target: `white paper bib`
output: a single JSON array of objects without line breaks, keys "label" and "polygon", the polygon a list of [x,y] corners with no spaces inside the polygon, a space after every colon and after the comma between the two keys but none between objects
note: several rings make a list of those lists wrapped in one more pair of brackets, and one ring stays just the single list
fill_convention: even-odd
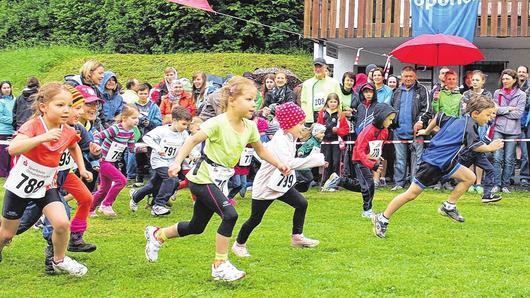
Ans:
[{"label": "white paper bib", "polygon": [[210,165],[209,163],[205,162],[208,168],[209,173],[211,179],[214,183],[224,194],[226,197],[228,194],[228,181],[234,174],[234,169],[232,168],[228,168],[218,165]]},{"label": "white paper bib", "polygon": [[292,171],[290,175],[286,176],[277,169],[273,172],[273,173],[267,185],[269,188],[275,191],[283,193],[287,192],[291,187],[293,187],[296,182],[296,178],[295,171]]},{"label": "white paper bib", "polygon": [[58,167],[48,167],[37,163],[27,158],[23,155],[20,155],[19,159],[11,171],[5,183],[4,187],[18,196],[22,198],[26,198],[39,199],[44,197],[47,189],[53,183]]},{"label": "white paper bib", "polygon": [[382,152],[383,141],[381,140],[377,140],[373,141],[369,141],[369,146],[370,150],[369,152],[369,156],[374,159],[378,159],[381,158]]},{"label": "white paper bib", "polygon": [[244,148],[243,153],[242,151],[239,163],[239,167],[240,166],[246,167],[244,166],[250,166],[252,159],[255,150],[252,148]]},{"label": "white paper bib", "polygon": [[112,142],[112,143],[105,157],[105,161],[111,162],[115,162],[121,159],[123,153],[127,147],[127,145],[116,142]]}]

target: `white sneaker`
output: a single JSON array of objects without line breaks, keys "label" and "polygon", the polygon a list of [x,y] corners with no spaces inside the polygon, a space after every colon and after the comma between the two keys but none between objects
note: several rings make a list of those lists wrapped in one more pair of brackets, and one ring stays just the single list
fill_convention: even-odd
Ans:
[{"label": "white sneaker", "polygon": [[319,240],[308,238],[306,237],[302,234],[297,234],[292,235],[291,246],[296,247],[303,248],[301,247],[310,248],[316,247],[319,243]]},{"label": "white sneaker", "polygon": [[147,226],[145,230],[145,237],[147,241],[146,240],[145,254],[147,259],[151,262],[156,262],[158,258],[158,252],[162,244],[157,240],[155,236],[155,232],[159,230],[160,228],[152,226]]},{"label": "white sneaker", "polygon": [[371,217],[375,214],[371,208],[370,210],[364,211],[362,212],[362,216],[363,218],[367,218],[371,219]]},{"label": "white sneaker", "polygon": [[92,211],[89,213],[89,217],[94,218],[94,217],[98,217],[97,213],[95,212],[97,211]]},{"label": "white sneaker", "polygon": [[155,205],[154,205],[151,210],[151,215],[155,216],[159,216],[166,215],[170,214],[171,210],[163,206]]},{"label": "white sneaker", "polygon": [[81,277],[85,275],[88,271],[87,267],[76,261],[67,256],[66,255],[61,263],[55,264],[53,261],[52,264],[54,271],[59,273],[64,272],[69,274],[73,276]]},{"label": "white sneaker", "polygon": [[108,206],[101,205],[99,208],[100,212],[104,214],[102,215],[113,217],[117,216],[117,214],[110,205]]},{"label": "white sneaker", "polygon": [[339,182],[340,176],[339,177],[336,173],[332,173],[322,187],[322,191],[327,192],[331,192],[336,191],[337,183]]},{"label": "white sneaker", "polygon": [[131,199],[129,203],[129,207],[132,212],[137,212],[138,208],[138,204]]},{"label": "white sneaker", "polygon": [[216,269],[213,264],[212,267],[212,277],[216,280],[231,281],[235,281],[245,277],[246,273],[245,272],[238,269],[229,262],[231,261],[226,260],[226,261],[219,265],[218,265]]},{"label": "white sneaker", "polygon": [[233,244],[232,248],[232,252],[238,257],[251,257],[251,256],[247,249],[246,244],[244,244],[242,245],[237,243],[237,241]]}]

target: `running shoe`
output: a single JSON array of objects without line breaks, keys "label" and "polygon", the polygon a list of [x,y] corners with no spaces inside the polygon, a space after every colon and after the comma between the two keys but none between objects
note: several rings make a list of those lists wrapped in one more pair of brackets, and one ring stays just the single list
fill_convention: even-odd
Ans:
[{"label": "running shoe", "polygon": [[158,227],[151,226],[147,226],[145,230],[146,245],[145,250],[145,255],[149,262],[156,262],[158,258],[158,253],[160,248],[162,244],[156,239],[155,234],[160,228]]},{"label": "running shoe", "polygon": [[332,173],[330,177],[328,179],[324,184],[322,188],[322,191],[327,192],[325,191],[332,192],[330,191],[335,191],[338,186],[339,185],[337,185],[340,179],[340,178],[336,173]]},{"label": "running shoe", "polygon": [[232,252],[238,257],[251,257],[251,256],[247,249],[246,244],[238,244],[236,240],[233,245],[232,248]]},{"label": "running shoe", "polygon": [[88,271],[87,267],[76,261],[67,256],[65,256],[62,262],[58,263],[52,262],[52,265],[54,269],[57,273],[67,273],[73,276],[80,277],[84,276],[87,272]]},{"label": "running shoe", "polygon": [[494,194],[492,193],[489,197],[483,196],[481,202],[484,203],[491,203],[500,201],[502,198],[502,196],[500,195]]},{"label": "running shoe", "polygon": [[456,207],[452,209],[447,209],[443,203],[442,204],[438,210],[439,214],[446,216],[458,222],[464,222],[464,218],[461,216],[456,208]]},{"label": "running shoe", "polygon": [[244,277],[245,277],[246,273],[245,272],[238,269],[227,260],[226,261],[222,263],[215,268],[213,264],[212,267],[212,272],[211,274],[214,279],[214,280],[218,280],[227,281],[229,282],[238,280]]},{"label": "running shoe", "polygon": [[384,238],[387,230],[388,224],[388,222],[386,223],[378,219],[380,214],[373,214],[372,218],[371,218],[373,225],[373,231],[376,236],[382,238]]},{"label": "running shoe", "polygon": [[302,248],[300,247],[311,248],[315,247],[319,244],[319,240],[317,240],[305,237],[303,234],[295,234],[297,235],[292,235],[291,245],[294,247]]}]

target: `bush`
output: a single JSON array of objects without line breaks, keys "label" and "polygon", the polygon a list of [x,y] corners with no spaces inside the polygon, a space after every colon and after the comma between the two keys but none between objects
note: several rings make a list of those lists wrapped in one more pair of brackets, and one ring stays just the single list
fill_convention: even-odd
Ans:
[{"label": "bush", "polygon": [[[92,50],[125,53],[170,53],[188,51],[287,53],[310,49],[311,43],[300,39],[296,35],[288,34],[261,26],[210,13],[161,0],[116,0],[112,1],[96,0],[90,1],[68,0],[20,0],[20,1],[0,1],[0,32],[1,48],[16,46],[28,47],[38,44],[62,44],[85,47]],[[252,1],[233,1],[209,0],[210,4],[216,11],[302,33],[303,19],[303,2],[294,0]]]}]

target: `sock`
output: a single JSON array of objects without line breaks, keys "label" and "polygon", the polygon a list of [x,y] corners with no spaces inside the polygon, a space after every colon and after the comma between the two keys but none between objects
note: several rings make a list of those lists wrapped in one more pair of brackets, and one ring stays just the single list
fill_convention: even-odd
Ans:
[{"label": "sock", "polygon": [[215,257],[216,262],[218,260],[224,261],[228,260],[228,253],[223,253],[225,254],[219,253],[216,252]]},{"label": "sock", "polygon": [[168,238],[165,233],[163,229],[159,229],[156,233],[155,231],[155,238],[161,243],[163,243],[168,240]]},{"label": "sock", "polygon": [[446,209],[449,210],[454,210],[456,206],[454,206],[456,205],[447,201],[446,200],[443,204]]}]

